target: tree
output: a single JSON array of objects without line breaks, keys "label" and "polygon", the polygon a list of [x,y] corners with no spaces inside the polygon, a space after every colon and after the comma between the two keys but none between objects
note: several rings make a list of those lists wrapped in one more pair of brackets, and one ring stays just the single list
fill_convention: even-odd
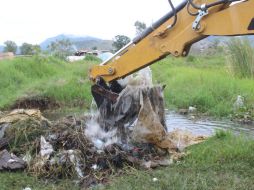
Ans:
[{"label": "tree", "polygon": [[17,46],[15,42],[9,40],[9,41],[4,42],[5,46],[4,48],[4,52],[13,52],[15,54],[17,50]]},{"label": "tree", "polygon": [[38,54],[41,53],[41,49],[40,45],[33,45],[33,50],[34,54]]},{"label": "tree", "polygon": [[146,24],[144,22],[136,21],[134,25],[136,29],[136,34],[139,35],[147,28]]},{"label": "tree", "polygon": [[115,49],[115,51],[118,51],[119,50],[131,41],[130,38],[124,35],[119,35],[115,36],[113,40],[113,44],[112,44]]},{"label": "tree", "polygon": [[60,40],[57,40],[53,42],[48,46],[48,50],[49,50],[51,54],[59,58],[64,59],[68,56],[72,54],[74,51],[73,45],[69,39],[64,39]]},{"label": "tree", "polygon": [[21,54],[24,55],[32,55],[40,53],[41,49],[39,45],[34,45],[27,43],[23,43],[21,47],[20,48]]}]

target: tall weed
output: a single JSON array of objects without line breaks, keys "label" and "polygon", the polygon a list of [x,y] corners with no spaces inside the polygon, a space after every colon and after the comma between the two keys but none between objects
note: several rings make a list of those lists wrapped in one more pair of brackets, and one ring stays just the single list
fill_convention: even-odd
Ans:
[{"label": "tall weed", "polygon": [[227,43],[227,48],[226,48],[228,56],[227,63],[229,72],[236,76],[243,78],[254,78],[254,51],[252,47],[251,46],[250,41],[246,38],[234,38]]}]

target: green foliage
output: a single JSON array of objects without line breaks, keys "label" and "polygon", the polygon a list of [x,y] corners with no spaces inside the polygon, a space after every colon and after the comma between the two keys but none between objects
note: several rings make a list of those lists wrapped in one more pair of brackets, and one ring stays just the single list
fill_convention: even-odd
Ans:
[{"label": "green foliage", "polygon": [[54,57],[37,56],[26,58],[16,58],[12,60],[8,60],[0,61],[0,79],[1,83],[0,88],[0,108],[5,108],[13,104],[18,99],[25,96],[38,95],[49,97],[61,102],[63,105],[80,106],[85,106],[90,105],[91,98],[90,91],[90,84],[87,75],[89,67],[94,63],[90,62],[83,64],[84,61],[76,62],[71,64]]},{"label": "green foliage", "polygon": [[20,46],[20,51],[22,55],[32,55],[37,54],[41,52],[41,49],[39,45],[34,45],[27,43],[23,43],[21,47]]},{"label": "green foliage", "polygon": [[139,35],[144,31],[147,27],[145,23],[140,21],[136,21],[134,25],[136,29],[136,34]]},{"label": "green foliage", "polygon": [[53,42],[51,42],[51,43],[48,47],[48,49],[51,55],[57,57],[61,59],[66,59],[66,57],[73,54],[74,50],[72,44],[72,42],[68,39],[63,39],[61,40],[57,40]]},{"label": "green foliage", "polygon": [[5,43],[4,41],[5,47],[4,48],[4,52],[13,52],[15,54],[17,50],[17,46],[15,42],[13,41],[6,41]]},{"label": "green foliage", "polygon": [[254,51],[249,40],[246,38],[233,38],[232,40],[227,43],[228,59],[227,64],[228,62],[228,68],[231,73],[235,76],[241,77],[244,78],[254,78]]},{"label": "green foliage", "polygon": [[196,56],[190,55],[188,57],[187,55],[186,61],[189,62],[194,62],[196,60],[195,57]]},{"label": "green foliage", "polygon": [[119,50],[126,45],[131,41],[130,38],[124,35],[118,35],[116,36],[115,36],[113,40],[113,44],[112,44],[115,49],[115,51],[118,51]]},{"label": "green foliage", "polygon": [[216,130],[215,137],[218,138],[225,138],[227,136],[232,135],[232,133],[228,131],[222,130]]},{"label": "green foliage", "polygon": [[100,61],[102,60],[97,57],[93,55],[86,55],[84,59],[86,61],[99,62],[97,63],[102,62]]},{"label": "green foliage", "polygon": [[[190,106],[196,106],[199,112],[207,113],[207,114],[218,117],[228,116],[234,112],[234,103],[238,95],[242,95],[245,100],[246,110],[250,110],[250,115],[254,114],[251,110],[254,102],[254,81],[250,79],[235,78],[228,74],[223,57],[209,57],[177,58],[168,57],[152,66],[154,83],[166,84],[167,86],[164,92],[166,106],[170,108],[187,108]],[[8,107],[16,100],[25,95],[40,95],[49,97],[60,102],[65,105],[90,105],[91,98],[90,87],[90,83],[87,76],[88,71],[91,65],[101,62],[92,56],[87,56],[84,64],[84,61],[75,62],[71,64],[53,57],[39,56],[35,56],[30,58],[18,58],[11,60],[0,61],[0,79],[1,83],[0,88],[0,108]]]},{"label": "green foliage", "polygon": [[42,181],[33,176],[31,176],[23,172],[1,172],[0,175],[1,180],[0,183],[0,189],[3,190],[11,190],[9,189],[16,190],[21,190],[27,188],[25,187],[29,187],[34,190],[62,190],[69,189],[76,190],[80,189],[78,185],[73,183],[71,180],[62,180],[56,181],[53,183],[51,183],[47,180]]},{"label": "green foliage", "polygon": [[228,116],[233,113],[233,105],[238,95],[241,95],[245,97],[245,103],[248,109],[254,104],[254,81],[250,79],[243,79],[232,77],[227,71],[225,65],[225,61],[223,57],[197,57],[189,59],[187,58],[175,58],[169,57],[165,59],[153,65],[152,64],[153,78],[155,83],[166,84],[167,86],[164,92],[166,105],[171,108],[187,108],[190,106],[196,106],[199,111],[210,115],[219,117]]}]

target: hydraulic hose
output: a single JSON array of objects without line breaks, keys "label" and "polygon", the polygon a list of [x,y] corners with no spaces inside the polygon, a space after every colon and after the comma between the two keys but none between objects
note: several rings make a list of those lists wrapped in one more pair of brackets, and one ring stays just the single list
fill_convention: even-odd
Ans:
[{"label": "hydraulic hose", "polygon": [[191,5],[188,1],[187,8],[187,12],[192,16],[197,16],[199,13],[198,12],[194,13],[190,11],[190,5]]},{"label": "hydraulic hose", "polygon": [[168,26],[170,27],[168,27],[169,29],[174,27],[177,21],[177,13],[175,8],[171,0],[168,0],[169,3],[172,10],[174,16],[174,20],[172,24]]},{"label": "hydraulic hose", "polygon": [[207,9],[214,6],[222,4],[235,2],[238,1],[242,1],[240,0],[219,0],[215,2],[208,4],[207,4],[203,7],[202,5],[198,5],[193,2],[193,0],[188,0],[189,4],[194,8],[199,10],[203,9]]}]

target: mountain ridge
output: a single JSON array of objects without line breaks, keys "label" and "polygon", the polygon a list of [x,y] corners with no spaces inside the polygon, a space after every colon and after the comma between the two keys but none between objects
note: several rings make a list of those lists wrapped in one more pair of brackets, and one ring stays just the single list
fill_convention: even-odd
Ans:
[{"label": "mountain ridge", "polygon": [[83,49],[91,49],[96,47],[98,49],[112,50],[112,45],[113,41],[111,40],[104,40],[96,37],[88,36],[80,36],[68,34],[61,34],[59,35],[45,39],[44,41],[40,43],[42,50],[47,50],[47,48],[50,44],[51,43],[57,40],[62,40],[66,39],[70,40],[74,47],[74,49],[78,49],[76,50]]}]

